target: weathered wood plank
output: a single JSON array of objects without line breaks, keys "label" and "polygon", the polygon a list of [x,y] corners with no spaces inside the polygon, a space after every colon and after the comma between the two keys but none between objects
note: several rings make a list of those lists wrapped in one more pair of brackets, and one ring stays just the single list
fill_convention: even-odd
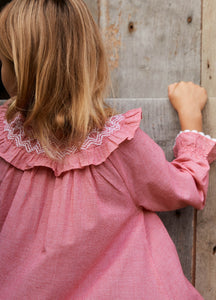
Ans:
[{"label": "weathered wood plank", "polygon": [[84,1],[87,5],[97,24],[98,24],[99,18],[98,3],[100,1],[96,0],[84,0]]},{"label": "weathered wood plank", "polygon": [[[198,212],[197,221],[197,237],[196,260],[196,287],[203,296],[205,300],[209,300],[216,299],[216,162],[212,166],[210,174],[210,181],[208,195],[208,199],[204,210]],[[208,108],[205,112],[205,131],[211,134],[211,136],[216,138],[216,99],[211,99],[208,104]]]},{"label": "weathered wood plank", "polygon": [[202,26],[203,30],[202,35],[202,75],[201,73],[202,80],[202,84],[207,90],[210,97],[216,97],[216,86],[215,82],[216,78],[216,68],[215,64],[216,60],[216,20],[215,16],[216,10],[216,0],[203,0],[203,19]]},{"label": "weathered wood plank", "polygon": [[112,0],[100,0],[100,23],[109,56],[112,73],[113,97],[155,97],[167,97],[167,85],[178,80],[193,81],[200,84],[200,50],[201,0],[180,1],[176,0],[172,1],[150,0],[145,1],[141,0],[132,1]]},{"label": "weathered wood plank", "polygon": [[[215,186],[216,180],[216,164],[215,162],[211,169],[210,176],[210,182],[208,194],[208,200],[205,209],[197,214],[197,236],[196,259],[196,287],[203,296],[205,300],[209,300],[216,299],[216,230],[216,190]],[[216,97],[216,87],[215,83],[216,75],[216,68],[215,64],[216,58],[216,19],[215,21],[216,3],[214,0],[203,0],[202,39],[202,61],[201,84],[207,89],[209,97]],[[207,131],[214,137],[216,137],[216,99],[212,98],[209,104],[210,108],[206,117],[206,123]]]},{"label": "weathered wood plank", "polygon": [[203,212],[198,212],[197,229],[197,235],[196,274],[196,287],[203,296],[205,300],[209,300],[216,299],[216,203],[216,190],[215,186],[216,182],[216,163],[214,163],[211,169],[210,176],[210,181],[208,195],[208,200],[205,208]]}]

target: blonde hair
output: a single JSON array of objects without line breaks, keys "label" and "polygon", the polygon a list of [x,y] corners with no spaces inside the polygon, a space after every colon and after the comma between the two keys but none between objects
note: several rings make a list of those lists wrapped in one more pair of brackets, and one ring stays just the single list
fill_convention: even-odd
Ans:
[{"label": "blonde hair", "polygon": [[17,82],[17,94],[7,111],[7,120],[11,121],[19,111],[25,118],[24,125],[25,131],[31,125],[34,137],[38,139],[49,155],[55,158],[55,150],[63,150],[72,144],[79,148],[90,131],[95,128],[102,129],[106,121],[113,113],[112,109],[104,103],[104,99],[109,79],[109,74],[107,60],[99,30],[85,4],[82,0],[14,0],[3,9],[0,15],[0,51],[5,58],[13,64]]}]

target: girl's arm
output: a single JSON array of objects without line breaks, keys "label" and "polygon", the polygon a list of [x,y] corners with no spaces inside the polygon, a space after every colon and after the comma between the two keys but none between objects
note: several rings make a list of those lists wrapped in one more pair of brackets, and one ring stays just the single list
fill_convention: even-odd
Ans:
[{"label": "girl's arm", "polygon": [[[179,209],[189,205],[193,206],[198,209],[204,208],[207,193],[209,170],[209,163],[216,159],[216,145],[215,141],[198,133],[192,132],[183,132],[177,138],[174,150],[176,159],[171,162],[166,160],[163,150],[146,134],[140,129],[138,129],[133,139],[122,143],[110,158],[120,173],[125,183],[132,198],[137,206],[141,206],[148,210],[155,211],[163,211]],[[202,131],[202,116],[201,112],[207,100],[207,95],[204,89],[193,84],[194,83],[180,83],[169,86],[169,96],[172,104],[179,114],[182,129]]]},{"label": "girl's arm", "polygon": [[214,141],[198,133],[188,132],[180,134],[176,140],[175,153],[177,157],[172,162],[168,162],[162,149],[145,133],[140,129],[138,129],[133,139],[122,143],[119,147],[110,157],[112,163],[121,175],[136,206],[141,206],[150,211],[166,211],[178,209],[188,206],[192,206],[198,209],[204,208],[207,193],[209,169],[209,162],[216,158],[216,149]]}]

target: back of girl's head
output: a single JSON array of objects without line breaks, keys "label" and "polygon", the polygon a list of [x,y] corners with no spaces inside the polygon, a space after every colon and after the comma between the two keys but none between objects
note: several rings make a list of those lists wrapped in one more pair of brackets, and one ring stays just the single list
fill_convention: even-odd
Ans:
[{"label": "back of girl's head", "polygon": [[19,111],[25,118],[24,129],[31,125],[34,135],[49,152],[55,150],[55,140],[61,141],[64,148],[71,143],[78,146],[83,142],[87,134],[94,128],[102,128],[111,111],[105,104],[103,100],[108,80],[108,65],[102,41],[97,27],[83,0],[13,0],[0,14],[0,54],[13,64],[17,82],[17,94],[7,112],[7,118],[9,122]]}]

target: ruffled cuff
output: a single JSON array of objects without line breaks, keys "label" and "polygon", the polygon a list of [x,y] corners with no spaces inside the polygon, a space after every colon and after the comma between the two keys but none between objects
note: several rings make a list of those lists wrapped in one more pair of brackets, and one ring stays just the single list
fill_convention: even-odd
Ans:
[{"label": "ruffled cuff", "polygon": [[180,132],[177,137],[174,148],[174,153],[175,157],[178,157],[186,153],[190,155],[191,156],[202,157],[208,161],[210,163],[212,163],[215,159],[216,161],[216,139],[211,138],[209,135],[205,135],[204,133],[193,130],[194,131],[187,130]]}]

